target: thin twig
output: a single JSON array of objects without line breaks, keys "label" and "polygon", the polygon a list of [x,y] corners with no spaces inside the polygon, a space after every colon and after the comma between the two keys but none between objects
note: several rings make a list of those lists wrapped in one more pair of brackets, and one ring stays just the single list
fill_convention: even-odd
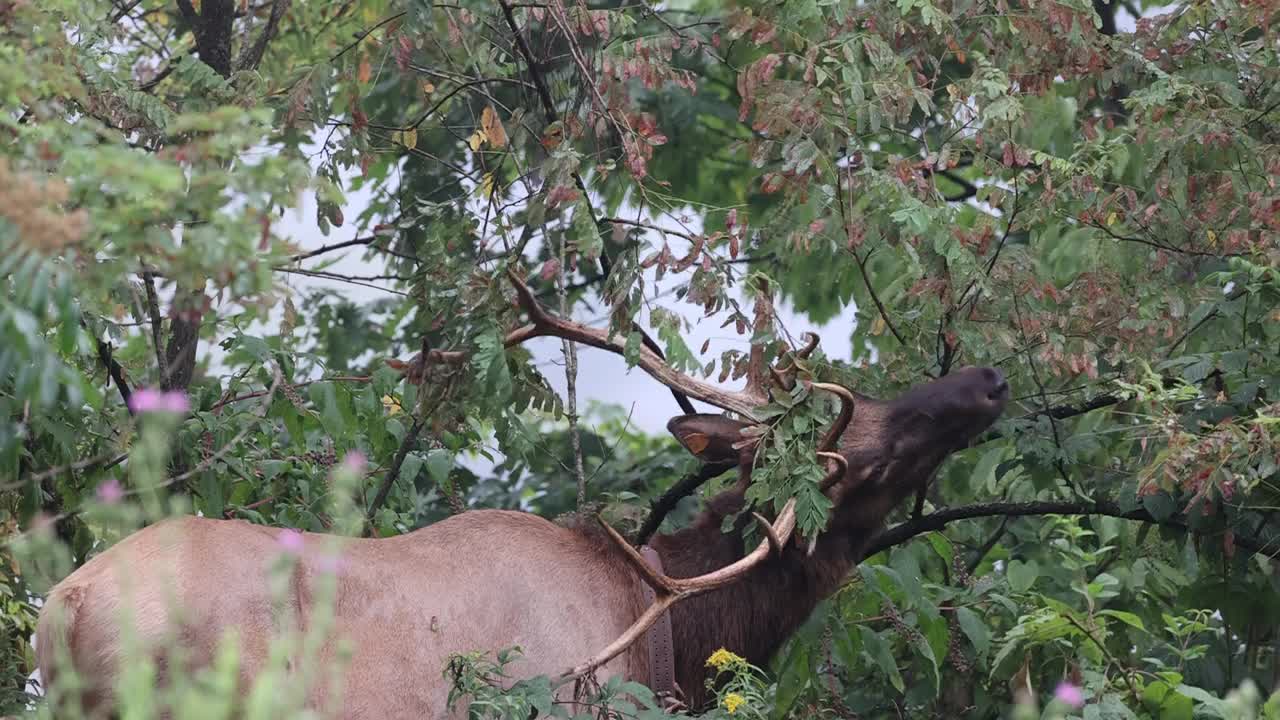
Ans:
[{"label": "thin twig", "polygon": [[[566,394],[567,419],[573,455],[573,465],[577,486],[577,506],[580,511],[586,503],[587,483],[583,460],[581,438],[578,422],[577,405],[577,357],[576,344],[565,336],[562,340],[562,349],[565,360]],[[567,269],[567,241],[562,241],[560,245],[559,267],[557,274],[557,287],[560,304],[560,312],[563,317],[569,317],[569,308],[566,277]]]},{"label": "thin twig", "polygon": [[1083,633],[1094,645],[1098,647],[1110,663],[1114,664],[1119,670],[1126,684],[1135,703],[1140,703],[1141,699],[1131,679],[1123,666],[1114,656],[1105,645],[1098,640],[1094,635],[1070,614],[1062,614],[1069,622]]},{"label": "thin twig", "polygon": [[355,39],[332,56],[329,61],[333,62],[358,45],[369,35],[378,29],[404,16],[406,12],[401,12],[392,15],[384,19],[367,29],[357,34]]},{"label": "thin twig", "polygon": [[[850,248],[850,252],[854,257],[865,285],[876,307],[887,327],[898,341],[905,346],[906,342],[893,323],[889,316],[885,307],[878,296],[873,286],[866,269],[865,264],[865,259],[858,255],[857,251]],[[867,258],[868,260],[872,252],[867,252]]]},{"label": "thin twig", "polygon": [[112,452],[47,469],[35,474],[24,480],[10,484],[0,486],[0,491],[11,490],[32,483],[37,483],[65,472],[82,470],[101,465],[104,470],[113,467],[126,459],[129,455]]},{"label": "thin twig", "polygon": [[[363,383],[372,381],[372,376],[332,376],[290,385],[294,389],[305,387],[315,383],[332,382],[344,382]],[[264,396],[271,390],[262,390],[222,399],[210,407],[211,412],[216,411],[229,404]]]}]

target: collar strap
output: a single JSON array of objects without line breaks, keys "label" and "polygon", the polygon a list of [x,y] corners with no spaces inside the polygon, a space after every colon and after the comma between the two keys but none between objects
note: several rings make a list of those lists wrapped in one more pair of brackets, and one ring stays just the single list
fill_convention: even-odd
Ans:
[{"label": "collar strap", "polygon": [[[648,685],[655,693],[678,697],[674,674],[674,657],[672,625],[669,611],[663,613],[645,634],[645,638],[648,651],[649,677]],[[639,548],[640,555],[659,574],[663,574],[663,567],[658,553],[647,544]],[[641,585],[643,602],[646,607],[655,601],[656,593],[648,584],[642,581]]]}]

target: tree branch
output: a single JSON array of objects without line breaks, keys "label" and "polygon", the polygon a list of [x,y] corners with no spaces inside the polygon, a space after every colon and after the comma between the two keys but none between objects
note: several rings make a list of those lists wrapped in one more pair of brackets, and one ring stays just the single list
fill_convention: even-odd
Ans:
[{"label": "tree branch", "polygon": [[1104,394],[1095,397],[1079,406],[1063,405],[1039,409],[1027,416],[1034,417],[1040,415],[1047,415],[1055,419],[1065,419],[1088,413],[1094,410],[1118,404],[1124,399],[1111,394]]},{"label": "tree branch", "polygon": [[374,517],[389,495],[391,489],[397,479],[405,460],[415,444],[425,424],[421,419],[415,419],[403,439],[378,491],[366,511],[366,526],[365,531],[366,537],[372,530]]},{"label": "tree branch", "polygon": [[273,0],[272,7],[265,26],[254,43],[247,43],[236,64],[237,70],[253,70],[258,66],[265,52],[266,46],[275,35],[280,21],[291,4],[291,0]]},{"label": "tree branch", "polygon": [[650,503],[650,511],[636,535],[633,544],[637,546],[645,544],[658,529],[666,517],[678,504],[682,499],[692,494],[709,480],[732,468],[734,463],[703,463],[697,472],[686,475],[659,497]]},{"label": "tree branch", "polygon": [[97,347],[99,360],[108,373],[109,378],[115,381],[122,399],[130,415],[134,414],[130,401],[132,392],[124,376],[124,371],[118,362],[114,360],[112,346],[104,340],[97,339]]},{"label": "tree branch", "polygon": [[513,35],[518,50],[524,59],[537,93],[544,108],[544,113],[547,123],[553,123],[556,119],[556,115],[554,102],[544,77],[538,70],[538,66],[526,41],[515,20],[511,5],[507,0],[498,0],[506,21]]},{"label": "tree branch", "polygon": [[162,319],[159,308],[158,296],[156,290],[154,275],[150,270],[144,269],[142,273],[143,277],[149,318],[151,325],[152,337],[160,375],[163,384],[169,375],[162,338]]},{"label": "tree branch", "polygon": [[[1172,518],[1158,520],[1144,509],[1124,510],[1114,500],[1092,501],[1049,501],[981,503],[944,509],[894,526],[883,531],[872,540],[862,557],[867,557],[908,541],[921,534],[941,530],[953,521],[991,517],[1014,517],[1056,514],[1063,515],[1098,515],[1178,528],[1190,532],[1185,522]],[[1273,544],[1254,537],[1243,537],[1236,535],[1235,545],[1251,552],[1271,556],[1280,555],[1280,545],[1268,554],[1267,546]]]},{"label": "tree branch", "polygon": [[997,530],[974,553],[966,565],[966,569],[970,576],[974,572],[1003,536],[1007,527],[1010,517],[1005,516]]}]

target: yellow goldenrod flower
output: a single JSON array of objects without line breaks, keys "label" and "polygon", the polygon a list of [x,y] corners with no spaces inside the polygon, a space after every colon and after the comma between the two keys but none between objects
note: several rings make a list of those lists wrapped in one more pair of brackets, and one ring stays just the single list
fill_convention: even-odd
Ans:
[{"label": "yellow goldenrod flower", "polygon": [[737,708],[745,703],[745,699],[740,695],[736,693],[729,693],[723,698],[722,703],[726,710],[731,714],[735,713]]},{"label": "yellow goldenrod flower", "polygon": [[706,665],[713,667],[718,671],[722,671],[728,666],[745,662],[743,658],[733,653],[728,651],[722,647],[714,652],[707,660]]}]

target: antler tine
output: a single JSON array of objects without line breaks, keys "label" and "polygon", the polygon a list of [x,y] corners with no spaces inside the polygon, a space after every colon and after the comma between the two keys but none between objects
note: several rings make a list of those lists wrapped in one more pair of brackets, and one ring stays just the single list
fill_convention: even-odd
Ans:
[{"label": "antler tine", "polygon": [[589,660],[572,668],[561,675],[560,680],[576,678],[591,672],[604,665],[623,652],[642,636],[679,598],[673,594],[656,599],[625,632]]},{"label": "antler tine", "polygon": [[633,548],[629,541],[625,538],[601,518],[597,517],[597,520],[614,542],[617,547],[621,549],[634,568],[641,576],[660,596],[676,594],[679,590],[674,581],[665,575],[659,573],[643,559],[641,555]]},{"label": "antler tine", "polygon": [[784,547],[782,540],[776,534],[772,525],[762,516],[758,513],[753,512],[752,515],[757,522],[761,531],[765,534],[773,552],[779,556],[783,553]]},{"label": "antler tine", "polygon": [[840,385],[828,383],[812,382],[809,387],[827,391],[838,396],[841,401],[841,412],[823,439],[819,447],[820,451],[829,452],[836,449],[840,438],[846,430],[849,423],[852,419],[855,405],[853,394],[846,388]]},{"label": "antler tine", "polygon": [[808,331],[803,334],[807,337],[806,345],[795,353],[794,357],[801,360],[807,359],[814,351],[817,347],[820,340],[818,334]]},{"label": "antler tine", "polygon": [[729,565],[707,574],[693,578],[676,580],[672,582],[684,592],[691,594],[721,587],[739,578],[767,557],[775,539],[781,548],[789,541],[796,525],[795,506],[796,502],[793,497],[786,504],[771,527],[773,538],[767,537],[748,555]]},{"label": "antler tine", "polygon": [[799,368],[799,361],[805,360],[812,354],[819,344],[819,336],[815,333],[806,331],[804,334],[806,338],[806,344],[800,349],[792,353],[792,359],[787,367],[772,366],[769,371],[775,384],[787,391],[791,390],[794,385],[792,377]]},{"label": "antler tine", "polygon": [[654,571],[620,534],[602,522],[615,544],[619,546],[644,579],[655,591],[656,599],[625,632],[592,658],[561,675],[561,680],[577,677],[597,669],[624,651],[637,640],[674,604],[685,598],[725,586],[739,579],[767,558],[773,546],[783,548],[790,539],[796,525],[795,498],[788,500],[773,525],[764,522],[766,538],[748,555],[729,565],[698,577],[674,579]]},{"label": "antler tine", "polygon": [[848,468],[848,462],[846,458],[838,453],[820,451],[816,454],[824,459],[829,460],[836,463],[836,467],[826,475],[820,485],[820,490],[825,492],[847,474]]}]

